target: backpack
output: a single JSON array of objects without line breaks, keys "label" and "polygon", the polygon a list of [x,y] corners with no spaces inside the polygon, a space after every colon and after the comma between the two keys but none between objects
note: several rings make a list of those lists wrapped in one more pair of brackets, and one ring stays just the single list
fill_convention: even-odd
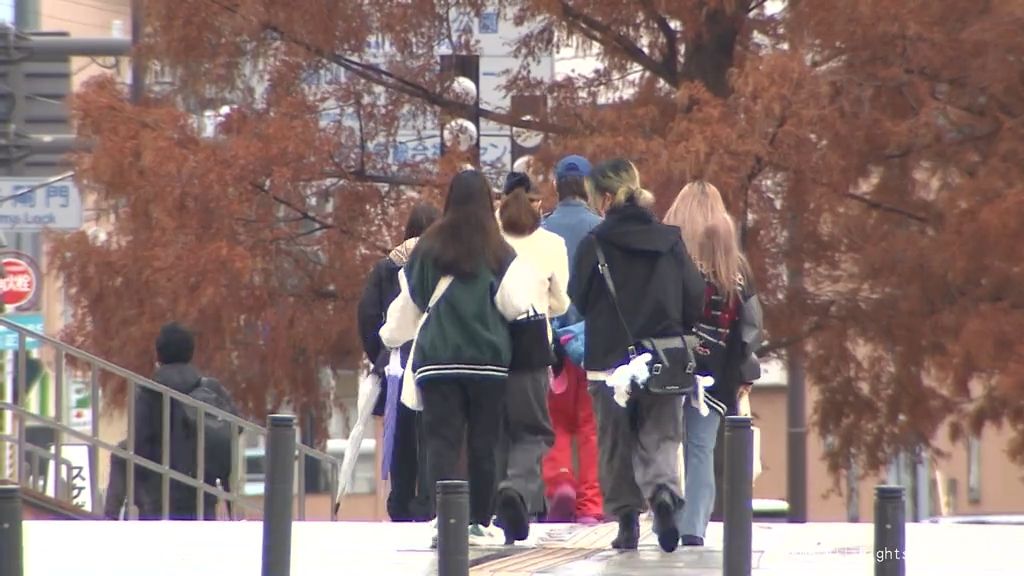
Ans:
[{"label": "backpack", "polygon": [[[211,484],[213,480],[220,479],[226,485],[231,472],[232,434],[232,423],[210,412],[205,412],[205,476],[204,480]],[[229,394],[215,378],[201,377],[188,395],[193,399],[236,416],[238,412]],[[193,444],[198,438],[198,410],[189,406],[183,406],[183,419],[187,436]]]},{"label": "backpack", "polygon": [[725,366],[729,337],[739,314],[740,303],[738,298],[733,298],[731,302],[718,293],[718,288],[710,279],[706,279],[704,312],[696,327],[698,343],[694,350],[694,356],[696,363],[696,373],[703,376],[712,376],[721,375]]}]

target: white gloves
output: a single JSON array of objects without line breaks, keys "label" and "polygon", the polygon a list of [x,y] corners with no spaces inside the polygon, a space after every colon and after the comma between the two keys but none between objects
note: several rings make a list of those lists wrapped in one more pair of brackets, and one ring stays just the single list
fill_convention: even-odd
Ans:
[{"label": "white gloves", "polygon": [[704,398],[706,388],[714,385],[715,381],[713,377],[697,375],[696,377],[697,387],[695,393],[689,396],[692,406],[697,409],[702,417],[708,416],[709,410]]},{"label": "white gloves", "polygon": [[614,390],[614,399],[620,406],[625,407],[629,397],[632,381],[640,385],[647,381],[650,376],[648,364],[653,357],[649,352],[635,358],[625,365],[620,366],[606,379],[606,384]]},{"label": "white gloves", "polygon": [[[626,407],[631,391],[631,384],[635,382],[642,386],[650,377],[648,364],[652,359],[651,353],[645,353],[633,359],[627,364],[617,367],[606,380],[606,385],[614,390],[613,398],[620,407]],[[699,410],[702,416],[708,416],[708,408],[704,399],[705,389],[713,385],[715,381],[713,377],[696,375],[697,387],[695,392],[688,397],[692,405]]]}]

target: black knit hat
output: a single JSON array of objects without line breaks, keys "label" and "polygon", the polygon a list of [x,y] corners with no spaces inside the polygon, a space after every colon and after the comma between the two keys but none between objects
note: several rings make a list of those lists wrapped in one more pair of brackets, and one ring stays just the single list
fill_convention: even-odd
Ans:
[{"label": "black knit hat", "polygon": [[526,193],[530,193],[532,188],[532,183],[528,175],[522,172],[509,172],[506,177],[503,189],[503,194],[508,194],[517,189],[522,188]]}]

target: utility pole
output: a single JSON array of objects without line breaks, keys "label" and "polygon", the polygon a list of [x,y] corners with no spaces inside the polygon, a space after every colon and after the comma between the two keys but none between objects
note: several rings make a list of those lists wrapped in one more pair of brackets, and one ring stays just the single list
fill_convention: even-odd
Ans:
[{"label": "utility pole", "polygon": [[[805,523],[807,519],[807,443],[806,392],[804,343],[798,340],[787,349],[787,498],[790,523]],[[800,228],[800,214],[804,213],[797,193],[791,193],[788,203],[787,242],[786,250],[788,295],[787,301],[792,304],[805,301],[804,262],[801,252],[803,246]]]},{"label": "utility pole", "polygon": [[40,15],[39,0],[14,0],[15,23],[18,29],[24,31],[36,31],[40,29]]},{"label": "utility pole", "polygon": [[137,105],[141,103],[144,97],[146,89],[145,85],[147,66],[138,49],[141,42],[144,28],[143,0],[131,0],[131,29],[132,57],[131,68],[132,72],[131,95],[132,102]]}]

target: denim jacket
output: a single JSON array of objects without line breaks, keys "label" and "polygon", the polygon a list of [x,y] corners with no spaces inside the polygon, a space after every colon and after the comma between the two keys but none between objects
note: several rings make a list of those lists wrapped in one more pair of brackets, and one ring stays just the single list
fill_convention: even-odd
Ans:
[{"label": "denim jacket", "polygon": [[[562,237],[565,242],[571,271],[578,245],[602,220],[582,199],[569,199],[561,201],[553,212],[546,216],[542,224],[544,228]],[[563,316],[553,319],[552,324],[555,329],[570,326],[583,320],[573,305],[569,309]]]}]

